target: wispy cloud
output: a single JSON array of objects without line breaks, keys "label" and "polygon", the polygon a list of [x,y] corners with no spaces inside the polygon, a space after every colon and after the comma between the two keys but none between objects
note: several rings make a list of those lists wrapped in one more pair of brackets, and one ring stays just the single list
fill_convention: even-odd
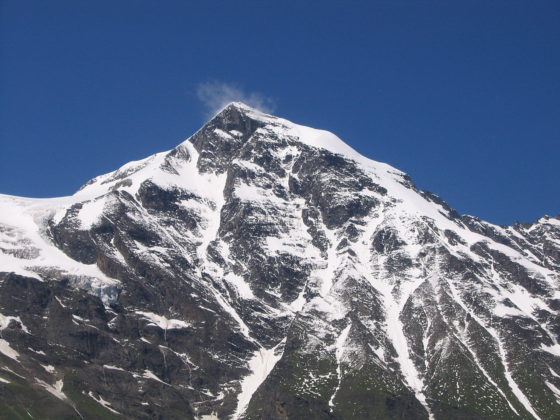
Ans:
[{"label": "wispy cloud", "polygon": [[240,86],[233,84],[216,81],[200,83],[197,87],[197,96],[206,108],[209,115],[214,115],[226,105],[231,102],[237,101],[267,113],[272,113],[275,109],[274,101],[270,98],[258,92],[247,92]]}]

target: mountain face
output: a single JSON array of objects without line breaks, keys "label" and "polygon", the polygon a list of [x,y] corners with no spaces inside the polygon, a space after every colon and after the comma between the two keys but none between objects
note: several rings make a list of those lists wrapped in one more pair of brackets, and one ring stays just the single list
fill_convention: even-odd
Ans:
[{"label": "mountain face", "polygon": [[364,158],[329,132],[306,128],[233,102],[177,148],[123,166],[117,171],[95,178],[70,197],[38,200],[0,195],[0,418],[85,419],[103,418],[232,420],[246,419],[560,419],[560,218],[543,217],[534,223],[502,227],[454,212],[439,196],[417,189],[408,176],[393,167]]}]

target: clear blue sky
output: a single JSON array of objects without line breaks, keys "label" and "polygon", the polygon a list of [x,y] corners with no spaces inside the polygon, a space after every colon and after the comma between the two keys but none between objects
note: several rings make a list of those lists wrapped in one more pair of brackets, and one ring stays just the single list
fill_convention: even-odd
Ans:
[{"label": "clear blue sky", "polygon": [[240,86],[246,92],[274,102],[277,115],[304,124],[333,131],[365,156],[389,163],[409,173],[420,187],[437,193],[458,210],[502,225],[560,213],[560,1],[337,1],[113,1],[0,0],[0,193],[41,197],[68,195],[93,176],[113,170],[128,161],[171,148],[198,129],[209,112],[197,97],[197,88],[207,82]]}]

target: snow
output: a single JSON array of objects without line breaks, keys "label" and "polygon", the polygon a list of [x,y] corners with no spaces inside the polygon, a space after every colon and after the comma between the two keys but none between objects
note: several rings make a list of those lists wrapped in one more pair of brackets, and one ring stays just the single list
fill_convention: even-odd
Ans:
[{"label": "snow", "polygon": [[111,365],[103,365],[103,368],[107,369],[120,371],[124,372],[128,372],[127,371],[119,367]]},{"label": "snow", "polygon": [[74,194],[70,199],[74,202],[81,202],[91,200],[102,196],[106,194],[125,178],[129,181],[130,185],[121,185],[121,189],[127,190],[128,192],[135,193],[139,186],[141,181],[148,179],[153,175],[155,168],[158,168],[167,152],[160,152],[139,161],[132,161],[124,165],[117,170],[97,177]]},{"label": "snow", "polygon": [[[226,184],[227,174],[216,175],[208,174],[203,175],[199,174],[196,168],[196,162],[198,158],[198,154],[192,145],[188,142],[183,144],[184,147],[188,148],[194,172],[191,179],[198,180],[203,176],[205,187],[205,193],[206,198],[210,203],[204,215],[206,219],[205,225],[200,233],[200,243],[197,247],[197,254],[202,263],[197,268],[200,272],[200,277],[204,279],[204,272],[209,271],[213,273],[215,278],[234,282],[240,295],[250,296],[250,289],[240,278],[229,276],[227,280],[223,269],[208,260],[207,253],[210,243],[217,239],[221,221],[221,211],[225,201],[223,193]],[[249,328],[234,308],[222,294],[210,282],[206,282],[205,285],[225,312],[237,323],[242,334],[250,341],[254,341],[251,337]],[[197,181],[193,184],[201,184]]]},{"label": "snow", "polygon": [[77,315],[73,314],[72,313],[72,318],[78,321],[82,322],[86,322],[87,321],[83,318]]},{"label": "snow", "polygon": [[221,137],[226,139],[227,140],[233,139],[233,137],[231,134],[224,131],[218,128],[217,128],[213,130],[214,133]]},{"label": "snow", "polygon": [[11,347],[9,343],[5,340],[0,338],[0,353],[1,353],[10,358],[16,361],[18,361],[19,355],[19,353]]},{"label": "snow", "polygon": [[[493,326],[488,325],[471,311],[468,308],[465,303],[461,300],[451,284],[452,283],[448,283],[451,287],[455,301],[461,305],[465,311],[467,311],[476,322],[481,326],[495,339],[498,350],[498,355],[504,369],[504,375],[511,390],[517,399],[534,418],[540,420],[540,418],[534,409],[530,401],[520,388],[513,378],[509,363],[508,363],[506,351],[499,333]],[[514,408],[506,397],[506,400],[512,409]],[[487,372],[479,365],[479,368],[485,373]],[[493,275],[495,276],[498,274],[493,271]],[[494,385],[494,380],[490,382]],[[500,393],[505,397],[500,389]]]},{"label": "snow", "polygon": [[[410,348],[404,332],[404,327],[400,318],[402,310],[409,299],[417,289],[426,279],[422,276],[412,276],[412,281],[404,281],[408,278],[406,273],[402,273],[403,279],[398,290],[396,287],[397,283],[394,278],[384,271],[384,256],[377,256],[378,260],[376,265],[379,270],[375,273],[370,273],[366,271],[362,274],[372,288],[380,294],[384,303],[385,319],[387,336],[397,353],[397,360],[406,384],[412,389],[416,397],[429,413],[430,418],[433,417],[424,394],[424,383],[410,355]],[[389,221],[374,216],[368,218],[368,223],[361,239],[355,249],[361,269],[371,266],[372,256],[369,246],[372,235]],[[394,225],[402,238],[409,234],[408,229],[403,224],[404,218]],[[408,252],[417,253],[418,249],[412,245],[407,248]],[[414,243],[412,240],[407,243]]]},{"label": "snow", "polygon": [[326,259],[320,259],[306,247],[304,255],[307,254],[309,259],[317,259],[316,267],[310,274],[309,283],[316,285],[318,294],[304,305],[302,305],[303,296],[296,298],[296,303],[292,303],[292,308],[301,307],[302,312],[317,311],[323,313],[329,321],[343,319],[347,314],[348,308],[338,300],[335,289],[335,285],[340,281],[338,270],[344,263],[344,257],[337,254],[336,247],[336,232],[325,228],[325,233],[329,243],[327,253]]},{"label": "snow", "polygon": [[366,158],[357,152],[334,134],[330,132],[296,124],[290,123],[288,131],[283,133],[296,137],[303,143],[313,147],[325,149],[336,154],[340,154],[358,161],[362,161]]},{"label": "snow", "polygon": [[265,201],[280,202],[280,200],[269,190],[264,189],[257,186],[243,183],[239,183],[236,187],[234,191],[234,196],[244,201],[260,202]]},{"label": "snow", "polygon": [[[529,400],[514,380],[507,358],[507,354],[499,333],[492,325],[488,325],[473,312],[468,307],[459,296],[453,285],[449,281],[448,283],[454,299],[470,316],[494,338],[498,349],[498,355],[504,370],[504,375],[511,390],[517,399],[534,418],[540,420],[540,418],[533,408],[533,407]],[[513,411],[516,412],[509,400],[502,391],[489,376],[484,368],[478,363],[479,369],[486,375],[489,380],[498,390],[506,400]],[[466,347],[474,356],[475,354],[471,350],[467,340],[463,340]],[[475,356],[474,360],[477,361],[477,357]]]},{"label": "snow", "polygon": [[238,402],[236,410],[232,416],[232,420],[237,420],[243,415],[253,395],[268,376],[276,364],[282,357],[285,343],[285,339],[271,349],[260,348],[254,353],[248,364],[251,373],[244,378],[241,382],[241,391],[238,397]]},{"label": "snow", "polygon": [[209,414],[211,415],[202,415],[202,416],[197,418],[197,420],[220,420],[218,416],[214,414]]},{"label": "snow", "polygon": [[560,377],[559,373],[558,375],[550,366],[548,367],[550,372],[552,375],[553,376],[559,378],[560,378]]},{"label": "snow", "polygon": [[213,287],[209,286],[210,289],[214,295],[216,299],[225,312],[231,316],[235,320],[238,325],[241,332],[249,341],[254,341],[250,334],[250,329],[236,311],[220,293]]},{"label": "snow", "polygon": [[254,119],[267,123],[266,128],[282,136],[287,136],[299,139],[297,140],[309,146],[317,148],[321,148],[337,154],[343,155],[348,158],[360,162],[368,164],[380,164],[371,160],[360,154],[334,134],[325,130],[315,129],[307,126],[296,124],[290,121],[270,115],[264,113],[239,102],[232,102],[225,107],[235,106],[243,110],[249,116]]},{"label": "snow", "polygon": [[41,380],[37,379],[37,382],[46,389],[46,390],[57,398],[61,400],[66,401],[67,399],[66,395],[62,392],[63,386],[63,381],[62,379],[55,382],[53,386]]},{"label": "snow", "polygon": [[[140,376],[144,378],[154,380],[163,384],[168,385],[170,385],[169,384],[163,381],[158,377],[151,371],[147,369],[145,370],[144,371],[142,375],[140,375]],[[138,376],[139,375],[134,375],[134,376]]]},{"label": "snow", "polygon": [[525,408],[532,416],[538,420],[542,420],[535,411],[531,403],[527,397],[522,391],[517,384],[513,378],[509,365],[507,361],[506,353],[504,349],[498,333],[496,330],[488,328],[497,341],[500,357],[504,368],[504,373],[509,386],[513,393]]},{"label": "snow", "polygon": [[136,311],[136,313],[151,321],[150,325],[154,325],[164,330],[175,329],[179,329],[188,328],[192,325],[182,320],[176,319],[169,319],[161,315],[150,312]]},{"label": "snow", "polygon": [[547,224],[560,227],[560,219],[552,218],[548,216],[541,217],[538,221],[539,224]]},{"label": "snow", "polygon": [[0,370],[1,369],[10,373],[23,379],[27,379],[25,377],[15,372],[11,369],[6,366],[0,366]]},{"label": "snow", "polygon": [[338,380],[337,386],[336,387],[328,402],[331,413],[333,410],[335,397],[340,388],[342,381],[342,365],[345,348],[344,346],[347,340],[352,325],[350,322],[341,332],[335,343],[335,354],[337,365],[336,371]]},{"label": "snow", "polygon": [[525,316],[524,312],[521,311],[513,307],[507,306],[503,304],[499,304],[495,306],[493,311],[495,316],[502,317],[503,317]]},{"label": "snow", "polygon": [[38,255],[28,259],[22,259],[0,252],[0,264],[3,270],[11,271],[23,275],[40,279],[41,273],[47,268],[53,267],[62,274],[68,276],[75,286],[100,296],[105,303],[112,301],[116,294],[112,291],[121,283],[117,280],[110,278],[100,271],[96,265],[83,264],[70,258],[50,241],[45,232],[45,226],[48,219],[58,210],[68,206],[77,201],[75,197],[67,197],[48,199],[31,199],[0,195],[0,225],[10,226],[18,231],[32,246],[38,250]]},{"label": "snow", "polygon": [[334,284],[335,277],[335,273],[340,263],[337,255],[336,246],[337,240],[335,232],[331,230],[325,229],[325,233],[329,242],[329,249],[328,247],[326,266],[322,271],[316,274],[321,280],[319,292],[322,297],[326,297],[330,292]]},{"label": "snow", "polygon": [[[385,357],[385,353],[383,347],[375,347],[370,344],[368,344],[369,347],[384,365],[386,362]],[[426,348],[426,346],[423,347]]]},{"label": "snow", "polygon": [[0,383],[5,383],[7,384],[12,383],[10,381],[5,379],[1,377],[0,378]]},{"label": "snow", "polygon": [[[402,309],[388,294],[385,294],[385,303],[387,331],[389,337],[397,353],[397,360],[401,368],[402,373],[408,386],[413,390],[418,400],[427,410],[431,419],[433,416],[430,410],[423,392],[424,385],[419,373],[410,355],[410,351],[407,339],[404,333],[404,326],[400,318],[400,314]],[[403,299],[403,307],[407,299]]]},{"label": "snow", "polygon": [[291,311],[295,313],[300,312],[303,308],[305,304],[307,301],[305,298],[305,293],[307,288],[307,284],[305,287],[303,287],[297,298],[288,305],[290,310]]},{"label": "snow", "polygon": [[14,320],[18,322],[21,326],[22,329],[25,333],[30,334],[30,333],[26,326],[24,325],[19,316],[5,316],[1,314],[0,315],[0,331],[8,327],[11,321]]},{"label": "snow", "polygon": [[556,343],[555,344],[548,346],[547,346],[543,344],[541,346],[541,350],[545,351],[554,355],[560,357],[560,344]]},{"label": "snow", "polygon": [[0,252],[0,272],[12,272],[19,275],[34,278],[40,281],[42,281],[41,277],[35,273],[25,268],[25,267],[22,261],[8,254],[4,254]]},{"label": "snow", "polygon": [[[470,340],[466,334],[466,330],[469,326],[465,326],[465,331],[459,331],[461,342],[470,354],[474,362],[490,384],[497,390],[507,403],[510,408],[514,413],[519,414],[509,399],[504,392],[498,385],[483,366],[476,352],[471,347]],[[464,311],[470,315],[472,319],[476,322],[498,341],[498,345],[500,346],[499,338],[496,334],[494,330],[488,330],[481,319],[469,309],[459,296],[457,291],[452,283],[448,281],[448,285],[455,301],[462,307]],[[504,369],[508,368],[504,365],[508,362],[502,357],[502,353],[500,353],[500,359]]]},{"label": "snow", "polygon": [[106,401],[99,395],[97,397],[90,391],[89,390],[88,395],[98,403],[108,410],[116,414],[120,415],[120,413],[112,408],[110,403]]},{"label": "snow", "polygon": [[349,309],[334,297],[336,296],[328,296],[324,297],[320,296],[317,296],[307,302],[303,311],[307,313],[312,310],[320,312],[324,314],[330,322],[331,321],[340,320],[345,318]]},{"label": "snow", "polygon": [[[401,318],[401,314],[406,304],[416,291],[427,279],[416,270],[402,272],[399,281],[385,271],[385,256],[372,254],[370,249],[371,239],[378,230],[385,226],[392,226],[396,231],[398,236],[410,245],[405,246],[403,251],[413,259],[421,249],[415,244],[414,229],[409,226],[410,214],[405,209],[397,206],[394,210],[393,219],[387,215],[382,216],[384,208],[378,209],[379,215],[372,214],[368,216],[368,222],[361,237],[353,247],[358,259],[358,263],[355,267],[360,275],[378,292],[383,303],[385,315],[385,331],[397,354],[397,359],[405,382],[415,394],[418,400],[428,412],[431,420],[433,416],[424,393],[424,383],[421,375],[411,357],[411,350],[404,332],[404,326]],[[380,360],[384,360],[384,353],[379,349],[374,349]],[[368,270],[374,262],[374,271]]]},{"label": "snow", "polygon": [[232,272],[228,272],[224,277],[224,280],[233,285],[236,289],[240,297],[247,300],[256,298],[255,297],[251,289],[250,284],[246,282],[242,276],[237,275]]},{"label": "snow", "polygon": [[559,389],[553,384],[548,381],[544,381],[547,386],[553,393],[555,397],[558,404],[560,404],[560,389]]},{"label": "snow", "polygon": [[102,216],[105,203],[105,199],[102,197],[97,199],[84,203],[79,211],[78,216],[80,220],[81,224],[81,228],[84,230],[88,230],[98,222]]},{"label": "snow", "polygon": [[51,374],[55,373],[55,368],[53,366],[49,365],[45,365],[41,364],[41,365],[47,372]]}]

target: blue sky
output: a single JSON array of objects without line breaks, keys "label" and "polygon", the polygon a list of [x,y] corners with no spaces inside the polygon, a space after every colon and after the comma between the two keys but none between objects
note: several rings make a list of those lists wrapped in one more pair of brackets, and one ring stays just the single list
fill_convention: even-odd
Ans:
[{"label": "blue sky", "polygon": [[93,176],[113,170],[127,162],[173,147],[200,127],[209,111],[199,97],[201,87],[223,86],[275,110],[275,114],[303,124],[331,130],[364,155],[391,164],[409,173],[419,187],[438,193],[455,209],[501,224],[532,220],[544,214],[560,214],[560,2],[555,1],[325,1],[287,2],[257,1],[30,1],[0,0],[0,193],[40,197],[68,195]]}]

